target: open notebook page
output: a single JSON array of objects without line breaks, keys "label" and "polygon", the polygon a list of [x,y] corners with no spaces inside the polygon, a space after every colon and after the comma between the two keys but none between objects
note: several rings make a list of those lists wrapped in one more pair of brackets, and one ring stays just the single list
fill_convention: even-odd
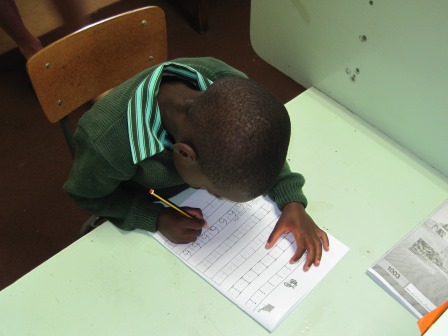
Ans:
[{"label": "open notebook page", "polygon": [[158,241],[209,283],[269,331],[273,331],[280,322],[307,293],[317,285],[345,254],[349,249],[329,234],[330,251],[324,253],[320,266],[311,268],[307,273],[303,271],[304,256],[294,264],[288,263],[295,251],[295,241],[291,234],[284,236],[269,250],[265,249],[266,242],[280,215],[280,211],[268,197],[259,197],[246,203],[236,203],[219,199],[202,190],[197,190],[180,205],[201,208],[209,226],[194,243],[186,244],[173,244],[158,232],[153,235]]}]

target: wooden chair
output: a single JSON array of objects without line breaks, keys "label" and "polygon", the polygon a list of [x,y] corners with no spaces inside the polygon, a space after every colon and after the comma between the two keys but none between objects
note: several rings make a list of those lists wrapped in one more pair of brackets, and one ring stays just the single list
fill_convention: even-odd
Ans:
[{"label": "wooden chair", "polygon": [[[73,131],[69,119],[69,114],[98,96],[147,68],[167,60],[167,40],[165,16],[163,10],[153,5],[124,13],[90,25],[59,40],[46,47],[31,57],[27,63],[27,70],[36,95],[44,113],[51,123],[60,123],[68,146],[73,157],[76,151],[73,139]],[[83,227],[82,232],[99,219],[93,216]]]}]

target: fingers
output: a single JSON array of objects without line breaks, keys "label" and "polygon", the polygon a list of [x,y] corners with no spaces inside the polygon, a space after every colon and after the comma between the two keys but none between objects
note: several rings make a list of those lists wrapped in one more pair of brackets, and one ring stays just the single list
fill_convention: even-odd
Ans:
[{"label": "fingers", "polygon": [[303,268],[304,271],[308,271],[312,265],[319,266],[322,255],[322,247],[320,241],[311,241],[303,246],[302,248],[298,247],[294,256],[290,259],[290,263],[294,263],[298,261],[303,255],[306,251],[306,259]]},{"label": "fingers", "polygon": [[323,244],[323,246],[325,251],[329,251],[329,242],[328,235],[323,231],[321,229],[318,233],[318,236],[321,240]]},{"label": "fingers", "polygon": [[202,227],[205,228],[209,228],[209,227],[208,223],[204,220],[203,214],[201,209],[197,208],[184,207],[183,209],[188,213],[194,217],[195,219],[199,219],[202,220]]},{"label": "fingers", "polygon": [[290,260],[289,262],[292,264],[298,261],[306,251],[306,248],[297,248],[293,256]]},{"label": "fingers", "polygon": [[316,267],[320,265],[321,260],[322,256],[322,243],[320,240],[315,246],[315,254],[314,261],[312,261],[312,265],[313,263]]},{"label": "fingers", "polygon": [[[159,215],[157,223],[157,230],[161,232],[167,239],[176,244],[182,244],[194,242],[201,235],[205,222],[203,219],[193,218],[189,218],[175,210],[171,208],[164,208]],[[198,209],[189,208],[184,210],[190,210],[193,214],[202,216],[202,212],[196,210]]]},{"label": "fingers", "polygon": [[182,234],[180,234],[175,243],[180,244],[185,244],[190,243],[196,241],[201,234],[201,231],[189,229],[184,229],[186,230],[183,230]]},{"label": "fingers", "polygon": [[266,249],[270,249],[273,245],[274,246],[277,241],[282,235],[284,232],[281,230],[279,225],[276,225],[269,237],[265,246]]},{"label": "fingers", "polygon": [[322,256],[322,244],[320,240],[316,240],[312,246],[313,247],[308,250],[313,252],[312,253],[308,253],[306,261],[304,267],[304,271],[308,271],[314,263],[316,267],[320,265],[320,263]]},{"label": "fingers", "polygon": [[179,221],[179,226],[185,230],[193,230],[201,232],[202,228],[204,227],[205,221],[201,219],[195,219],[197,218],[192,219],[188,219],[186,218],[181,221]]},{"label": "fingers", "polygon": [[202,209],[197,208],[185,207],[181,208],[186,211],[188,213],[194,217],[198,219],[204,219],[203,214],[201,210]]},{"label": "fingers", "polygon": [[194,220],[188,219],[184,219],[176,223],[178,224],[173,227],[173,231],[170,240],[174,243],[179,244],[183,244],[190,243],[196,241],[199,236],[201,235],[203,226],[203,220],[193,219]]},{"label": "fingers", "polygon": [[299,235],[294,235],[297,245],[297,249],[295,253],[291,259],[290,258],[290,263],[295,263],[302,257],[305,252],[307,252],[306,258],[303,269],[304,271],[308,271],[311,267],[313,265],[317,267],[319,266],[323,255],[323,250],[328,251],[329,249],[329,240],[327,234],[323,231],[319,229],[316,233],[316,237],[302,243]]},{"label": "fingers", "polygon": [[304,271],[308,271],[311,266],[315,261],[315,257],[316,253],[322,247],[316,247],[315,240],[311,239],[304,241],[304,240],[299,233],[294,231],[293,235],[296,242],[296,251],[292,258],[290,259],[290,263],[294,263],[298,261],[302,257],[305,252],[307,252],[307,256],[303,267]]}]

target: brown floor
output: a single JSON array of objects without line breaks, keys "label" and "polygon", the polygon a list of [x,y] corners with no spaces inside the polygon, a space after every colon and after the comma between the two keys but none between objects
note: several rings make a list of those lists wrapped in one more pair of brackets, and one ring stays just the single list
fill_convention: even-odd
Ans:
[{"label": "brown floor", "polygon": [[[1,136],[0,151],[1,178],[0,183],[0,202],[3,208],[0,214],[0,290],[4,288],[75,241],[78,237],[80,225],[90,215],[77,208],[61,188],[70,169],[71,159],[58,126],[48,123],[41,111],[28,81],[25,69],[25,61],[16,49],[0,56],[0,132]],[[203,34],[198,34],[191,24],[190,8],[182,1],[125,0],[114,4],[93,14],[92,20],[98,20],[131,9],[148,5],[157,5],[165,10],[167,21],[169,53],[169,58],[183,57],[210,56],[216,57],[241,70],[270,90],[286,103],[304,90],[304,88],[263,61],[255,54],[251,46],[249,36],[250,0],[209,0],[209,30]],[[42,41],[47,44],[60,37],[62,32],[57,30],[43,36]]]}]

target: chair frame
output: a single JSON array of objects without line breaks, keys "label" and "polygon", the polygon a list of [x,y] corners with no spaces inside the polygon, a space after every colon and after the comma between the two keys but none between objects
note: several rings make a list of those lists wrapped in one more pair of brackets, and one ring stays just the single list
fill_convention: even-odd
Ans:
[{"label": "chair frame", "polygon": [[72,130],[68,115],[101,94],[118,85],[145,69],[167,60],[167,40],[165,14],[161,8],[153,6],[149,6],[121,14],[90,25],[62,38],[46,47],[31,57],[27,63],[27,70],[33,87],[39,102],[48,120],[52,123],[59,122],[72,156],[75,154],[75,149]]},{"label": "chair frame", "polygon": [[[90,25],[67,36],[49,45],[31,57],[27,62],[27,70],[35,93],[45,115],[50,122],[60,124],[68,147],[73,158],[76,151],[69,114],[90,101],[127,80],[143,70],[167,60],[167,39],[165,15],[161,7],[149,6],[121,14]],[[92,215],[82,226],[80,234],[82,236],[98,226],[105,219]]]}]

